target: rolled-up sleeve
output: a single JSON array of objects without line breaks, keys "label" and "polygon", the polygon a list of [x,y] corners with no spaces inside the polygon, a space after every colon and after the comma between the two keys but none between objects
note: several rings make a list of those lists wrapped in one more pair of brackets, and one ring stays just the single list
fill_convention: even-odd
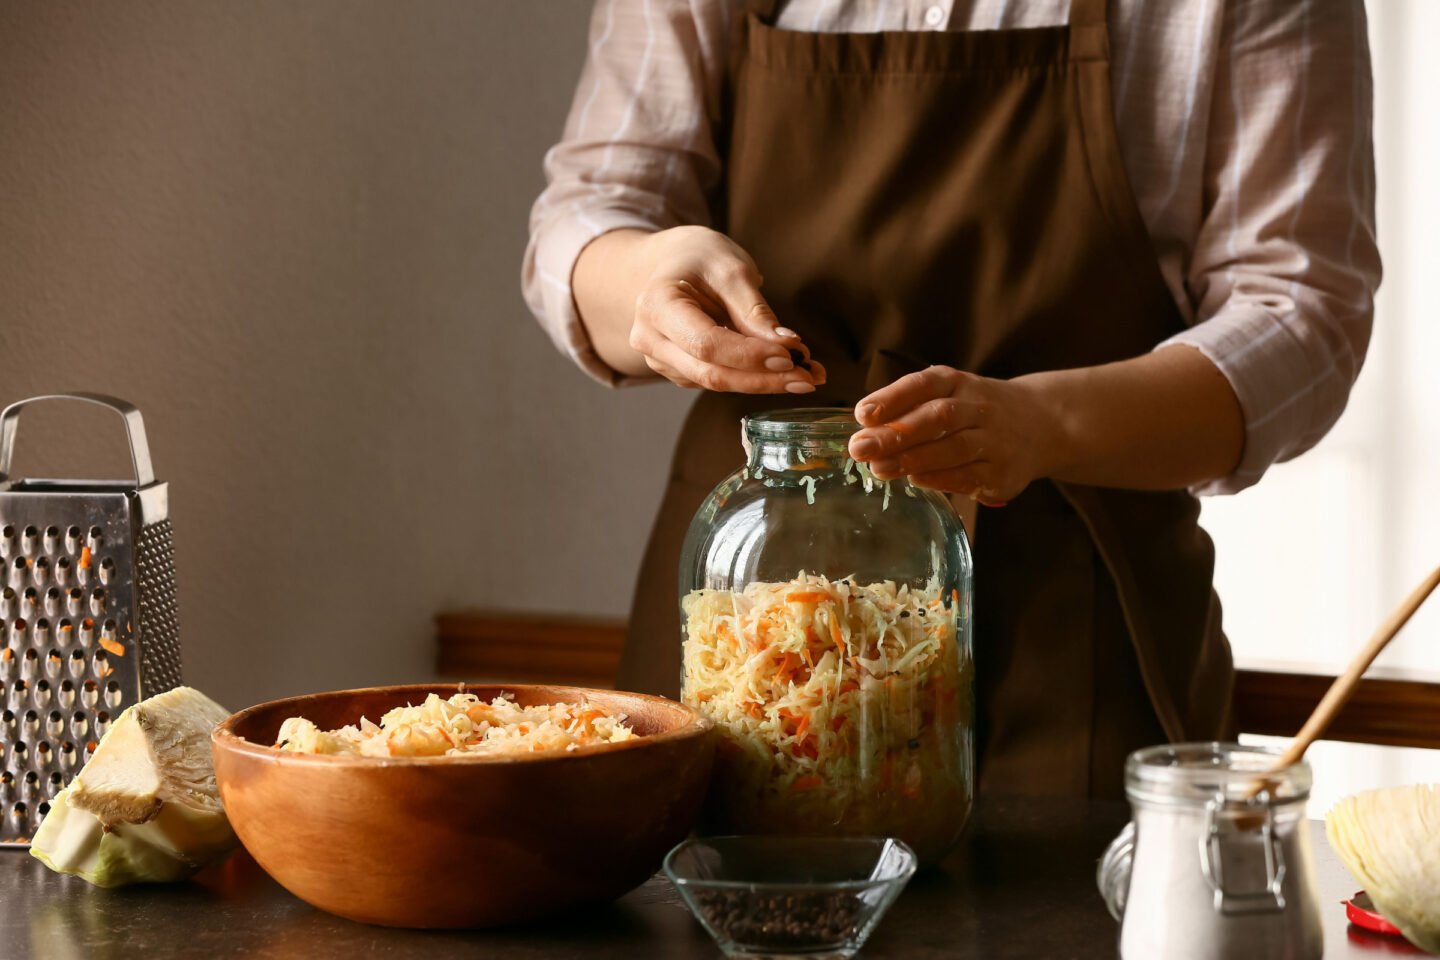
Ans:
[{"label": "rolled-up sleeve", "polygon": [[527,305],[560,350],[598,381],[612,386],[630,382],[608,367],[594,351],[572,295],[571,276],[583,247],[602,234],[622,227],[655,231],[683,224],[709,224],[709,193],[719,177],[720,164],[713,138],[724,74],[731,4],[689,0],[598,0],[592,18],[588,56],[562,138],[544,158],[548,184],[532,209],[529,241],[522,266],[522,286]]},{"label": "rolled-up sleeve", "polygon": [[1201,494],[1234,493],[1252,484],[1275,462],[1290,459],[1309,449],[1332,427],[1344,409],[1368,346],[1381,267],[1375,238],[1371,71],[1363,0],[1233,0],[1227,5],[1206,159],[1204,221],[1186,277],[1198,322],[1161,346],[1182,342],[1200,350],[1227,378],[1239,400],[1245,420],[1245,450],[1235,473],[1194,489]]}]

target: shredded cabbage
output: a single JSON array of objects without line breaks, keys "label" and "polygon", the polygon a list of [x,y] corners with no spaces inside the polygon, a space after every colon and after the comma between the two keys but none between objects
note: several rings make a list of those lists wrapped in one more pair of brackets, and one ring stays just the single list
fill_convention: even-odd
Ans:
[{"label": "shredded cabbage", "polygon": [[445,700],[432,692],[422,704],[396,708],[383,715],[378,725],[364,717],[356,724],[325,732],[304,717],[292,717],[283,722],[275,745],[286,752],[378,756],[500,755],[552,750],[570,751],[589,744],[621,742],[637,736],[622,715],[610,715],[584,702],[521,706],[503,695],[486,704],[473,694],[459,693]]},{"label": "shredded cabbage", "polygon": [[971,698],[968,656],[956,648],[956,596],[942,596],[936,583],[920,591],[888,581],[861,586],[850,578],[833,581],[803,572],[790,582],[752,582],[739,592],[699,589],[684,597],[683,699],[715,721],[722,737],[711,812],[726,828],[752,832],[828,830],[898,836],[932,848],[947,846],[963,825],[969,806]]}]

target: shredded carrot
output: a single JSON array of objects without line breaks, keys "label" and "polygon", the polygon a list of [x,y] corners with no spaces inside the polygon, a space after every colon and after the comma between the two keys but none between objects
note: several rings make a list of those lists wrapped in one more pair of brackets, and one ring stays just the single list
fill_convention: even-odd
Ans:
[{"label": "shredded carrot", "polygon": [[792,783],[790,787],[791,792],[801,793],[816,789],[823,785],[823,778],[817,775],[807,775],[796,778]]},{"label": "shredded carrot", "polygon": [[840,695],[859,689],[859,683],[852,679],[848,679],[841,683],[838,691]]},{"label": "shredded carrot", "polygon": [[846,654],[846,649],[838,623],[836,619],[832,618],[829,620],[831,635],[837,650],[838,656],[843,659]]},{"label": "shredded carrot", "polygon": [[101,646],[107,651],[116,656],[123,657],[126,653],[125,647],[117,641],[106,638],[102,638],[99,642]]},{"label": "shredded carrot", "polygon": [[785,599],[787,603],[817,603],[831,599],[830,594],[820,591],[799,591],[788,594]]},{"label": "shredded carrot", "polygon": [[79,567],[83,569],[89,569],[92,564],[92,553],[89,547],[84,546],[79,561]]},{"label": "shredded carrot", "polygon": [[842,715],[834,718],[831,723],[831,727],[832,731],[838,732],[844,725],[847,719],[846,715]]},{"label": "shredded carrot", "polygon": [[800,665],[800,658],[791,652],[786,652],[774,677],[774,682],[779,683],[788,683],[792,677],[795,670]]},{"label": "shredded carrot", "polygon": [[795,734],[797,740],[804,740],[808,731],[811,722],[811,718],[808,714],[801,717],[797,726]]}]

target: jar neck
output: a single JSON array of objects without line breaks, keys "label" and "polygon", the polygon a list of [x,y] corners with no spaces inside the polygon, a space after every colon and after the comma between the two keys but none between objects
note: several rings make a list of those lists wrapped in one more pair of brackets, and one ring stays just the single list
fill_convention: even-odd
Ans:
[{"label": "jar neck", "polygon": [[744,418],[743,442],[747,455],[747,467],[751,473],[811,472],[843,468],[849,460],[848,447],[850,436],[860,428],[848,409],[814,408],[766,413]]}]

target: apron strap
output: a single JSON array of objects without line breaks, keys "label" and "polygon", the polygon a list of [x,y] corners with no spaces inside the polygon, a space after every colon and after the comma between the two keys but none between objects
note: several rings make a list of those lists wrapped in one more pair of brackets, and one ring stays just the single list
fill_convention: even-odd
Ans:
[{"label": "apron strap", "polygon": [[778,12],[782,0],[745,0],[745,13],[753,15],[763,23],[769,25]]},{"label": "apron strap", "polygon": [[1109,60],[1109,32],[1107,16],[1108,0],[1071,0],[1069,29],[1070,43],[1070,57],[1072,61],[1098,61]]},{"label": "apron strap", "polygon": [[1107,24],[1107,0],[1071,0],[1070,6],[1069,21],[1071,27],[1096,25],[1103,26]]}]

